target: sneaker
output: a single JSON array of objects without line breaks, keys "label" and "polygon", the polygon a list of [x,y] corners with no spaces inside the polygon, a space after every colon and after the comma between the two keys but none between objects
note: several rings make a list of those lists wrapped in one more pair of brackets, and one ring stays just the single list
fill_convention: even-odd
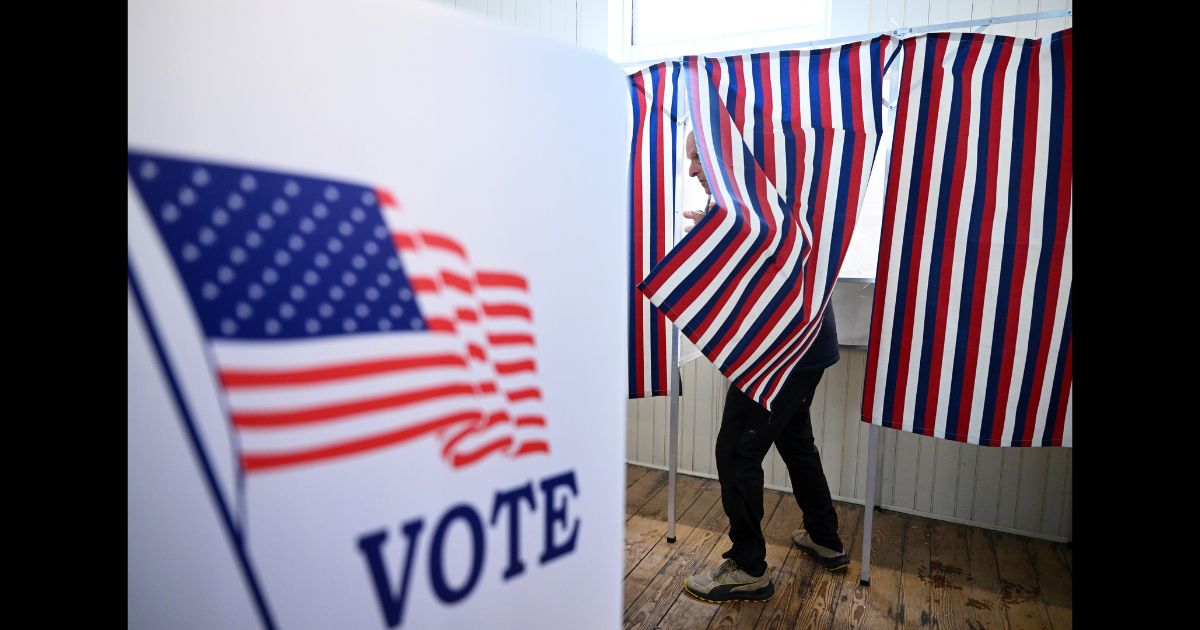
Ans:
[{"label": "sneaker", "polygon": [[837,571],[846,569],[850,563],[846,554],[820,545],[814,542],[805,530],[799,529],[792,532],[792,541],[794,546],[814,558],[830,571]]},{"label": "sneaker", "polygon": [[738,568],[732,559],[725,559],[722,563],[708,572],[691,576],[685,579],[685,591],[690,595],[701,600],[716,603],[735,600],[766,601],[774,595],[774,585],[769,576],[770,572],[769,568],[763,572],[763,576],[755,577]]}]

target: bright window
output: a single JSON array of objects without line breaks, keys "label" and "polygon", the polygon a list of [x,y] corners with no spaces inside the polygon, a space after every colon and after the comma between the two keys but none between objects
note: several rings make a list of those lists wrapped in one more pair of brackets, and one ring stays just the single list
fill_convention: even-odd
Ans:
[{"label": "bright window", "polygon": [[727,0],[625,0],[622,61],[629,62],[691,54],[707,54],[721,51],[777,45],[826,38],[829,32],[830,0],[741,0],[734,2]]}]

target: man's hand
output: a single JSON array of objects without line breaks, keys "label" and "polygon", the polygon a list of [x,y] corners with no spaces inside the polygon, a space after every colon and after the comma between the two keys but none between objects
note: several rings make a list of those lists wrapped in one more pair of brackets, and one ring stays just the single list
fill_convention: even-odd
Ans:
[{"label": "man's hand", "polygon": [[688,219],[692,219],[692,224],[688,225],[685,225],[683,229],[685,233],[690,231],[705,215],[707,211],[685,211],[681,214]]}]

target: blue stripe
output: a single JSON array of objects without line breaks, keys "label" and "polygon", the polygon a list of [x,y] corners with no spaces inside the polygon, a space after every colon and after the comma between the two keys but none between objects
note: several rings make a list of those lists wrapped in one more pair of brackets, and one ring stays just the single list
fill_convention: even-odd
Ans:
[{"label": "blue stripe", "polygon": [[[980,235],[984,218],[987,188],[990,183],[987,170],[988,163],[992,100],[1000,96],[994,93],[994,79],[996,67],[1003,50],[1001,46],[993,46],[985,65],[979,98],[980,128],[975,135],[977,156],[975,183],[970,211],[971,215],[965,247],[964,265],[960,298],[960,312],[957,324],[957,338],[949,397],[950,401],[961,401],[963,394],[963,380],[966,369],[974,372],[976,365],[965,365],[970,335],[970,323],[974,306],[975,278],[980,247],[989,248],[989,243],[980,243]],[[952,404],[947,416],[947,433],[954,432],[955,437],[965,439],[969,428],[969,415],[958,416],[960,406]],[[982,38],[972,37],[972,46],[982,47]]]},{"label": "blue stripe", "polygon": [[[907,296],[916,290],[915,286],[909,286],[910,266],[918,261],[911,260],[913,251],[915,219],[922,210],[918,207],[920,182],[926,174],[922,171],[925,142],[927,138],[927,119],[930,95],[928,76],[933,64],[936,40],[927,39],[923,64],[919,75],[914,67],[913,77],[921,77],[920,97],[918,102],[916,128],[907,132],[913,134],[915,141],[912,155],[908,198],[903,209],[906,221],[900,260],[900,268],[896,279],[895,302],[893,316],[893,334],[891,343],[883,407],[884,426],[903,426],[903,409],[897,410],[893,409],[898,375],[907,370],[907,366],[898,365],[902,342],[911,328],[906,322],[905,304]],[[920,352],[918,344],[910,344],[910,351]]]},{"label": "blue stripe", "polygon": [[944,264],[943,257],[954,244],[956,226],[947,225],[950,211],[950,192],[953,181],[955,163],[959,148],[957,144],[963,104],[962,73],[970,46],[960,45],[953,63],[952,72],[945,78],[953,85],[948,122],[944,144],[939,194],[933,224],[933,235],[927,287],[922,345],[923,351],[920,359],[914,410],[914,432],[928,434],[927,410],[930,379],[940,379],[940,374],[930,374],[937,322],[937,306],[941,298],[940,273]]},{"label": "blue stripe", "polygon": [[639,234],[635,233],[637,205],[634,193],[634,182],[638,168],[637,161],[631,158],[636,154],[639,129],[643,114],[638,103],[638,90],[634,81],[636,74],[629,77],[629,85],[632,108],[633,131],[630,145],[629,182],[629,209],[630,213],[629,264],[630,287],[629,300],[628,355],[628,371],[629,399],[641,398],[640,383],[636,382],[636,367],[638,359],[636,345],[636,334],[640,327],[640,308],[642,296],[634,287],[642,280],[634,276],[634,272],[642,244]]},{"label": "blue stripe", "polygon": [[799,124],[799,120],[792,121],[791,110],[792,99],[797,96],[792,94],[791,79],[792,75],[795,70],[797,53],[793,51],[787,51],[779,53],[780,74],[781,80],[780,91],[781,117],[785,148],[785,154],[790,160],[785,166],[785,184],[780,192],[783,196],[790,214],[794,215],[796,202],[795,185],[796,164],[803,160],[803,155],[797,155],[796,141],[793,126]]},{"label": "blue stripe", "polygon": [[1052,441],[1057,422],[1057,411],[1062,397],[1068,395],[1068,389],[1059,385],[1062,379],[1068,350],[1072,336],[1072,290],[1068,288],[1066,310],[1061,335],[1061,343],[1058,350],[1052,383],[1052,392],[1048,406],[1047,419],[1041,437],[1041,446],[1050,446]]},{"label": "blue stripe", "polygon": [[[1012,289],[1016,247],[1029,247],[1016,242],[1017,219],[1020,211],[1018,206],[1021,177],[1023,170],[1024,125],[1026,116],[1026,98],[1028,87],[1026,76],[1029,60],[1029,48],[1027,40],[1021,47],[1021,56],[1016,73],[1014,104],[1012,118],[1012,144],[1007,195],[1008,203],[1000,274],[989,364],[989,371],[981,425],[981,445],[1002,445],[1003,437],[993,444],[989,437],[996,422],[1003,421],[1004,409],[997,409],[1002,392],[998,391],[1000,374],[1003,364],[1003,351],[1008,341],[1005,337],[1007,321],[1010,315],[1016,317],[1017,313],[1008,313],[1006,302]],[[1014,47],[1019,44],[1011,38]]]},{"label": "blue stripe", "polygon": [[872,94],[872,103],[871,112],[873,119],[877,146],[883,131],[882,98],[882,69],[879,62],[879,51],[882,41],[882,36],[878,36],[870,41],[869,46],[870,62],[866,68],[870,75],[870,82]]},{"label": "blue stripe", "polygon": [[[663,254],[658,245],[661,234],[658,225],[658,216],[666,209],[658,207],[659,194],[664,184],[659,166],[663,157],[662,152],[663,148],[657,141],[657,136],[662,124],[662,103],[657,102],[658,90],[662,83],[662,72],[663,66],[659,64],[650,68],[650,83],[647,87],[647,102],[654,104],[648,108],[649,124],[650,204],[649,211],[646,215],[649,234],[650,260],[651,269]],[[651,389],[650,393],[664,391],[664,376],[662,372],[661,358],[658,349],[663,336],[661,325],[653,310],[650,314],[650,332],[647,349],[647,362],[646,369],[650,372]]]}]

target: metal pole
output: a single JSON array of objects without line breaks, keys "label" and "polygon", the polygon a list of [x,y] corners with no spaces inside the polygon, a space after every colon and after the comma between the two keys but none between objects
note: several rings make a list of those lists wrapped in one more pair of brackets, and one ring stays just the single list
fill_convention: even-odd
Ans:
[{"label": "metal pole", "polygon": [[669,475],[668,486],[668,505],[667,510],[668,518],[667,543],[674,543],[676,539],[675,524],[675,513],[676,479],[678,463],[679,424],[678,420],[680,379],[678,365],[679,355],[678,351],[679,339],[678,328],[672,324],[672,351],[668,375],[670,380],[668,385],[669,397],[669,433],[668,456]]},{"label": "metal pole", "polygon": [[860,572],[860,585],[869,586],[869,575],[873,517],[874,509],[877,503],[878,485],[877,471],[882,469],[878,466],[880,427],[872,424],[869,428],[867,474],[867,493],[864,508],[864,521],[862,558]]},{"label": "metal pole", "polygon": [[[902,27],[862,34],[773,46],[721,51],[702,54],[708,57],[724,57],[754,53],[829,47],[840,44],[869,40],[880,35],[886,34],[897,37],[902,37],[930,32],[943,31],[959,28],[984,27],[997,24],[1021,22],[1072,16],[1072,9],[1064,9],[1043,12],[942,23],[911,27]],[[683,56],[628,62],[620,64],[622,68],[645,67],[664,61],[682,61]]]}]

